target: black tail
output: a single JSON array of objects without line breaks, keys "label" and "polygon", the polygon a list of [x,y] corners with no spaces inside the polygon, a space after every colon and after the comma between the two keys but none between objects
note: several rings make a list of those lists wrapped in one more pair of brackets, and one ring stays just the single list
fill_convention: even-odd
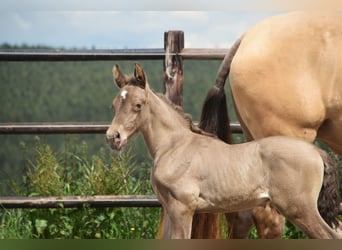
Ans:
[{"label": "black tail", "polygon": [[209,91],[206,98],[203,106],[201,115],[199,123],[199,127],[203,130],[210,133],[217,135],[218,138],[228,143],[231,143],[231,134],[229,124],[229,119],[227,107],[226,95],[223,88],[219,88],[214,85]]},{"label": "black tail", "polygon": [[226,95],[224,89],[225,82],[230,71],[230,66],[233,58],[241,42],[241,38],[235,42],[228,53],[223,60],[221,64],[218,72],[216,78],[216,82],[214,86],[208,91],[207,96],[204,102],[199,123],[199,127],[203,130],[207,132],[212,133],[216,135],[222,140],[228,143],[231,143],[231,133],[229,125],[229,118],[228,114],[227,105]]},{"label": "black tail", "polygon": [[332,227],[339,227],[339,221],[338,217],[340,208],[339,185],[339,181],[336,163],[326,151],[320,150],[320,154],[323,160],[324,164],[324,172],[323,185],[322,185],[318,200],[318,209],[321,215],[328,225]]}]

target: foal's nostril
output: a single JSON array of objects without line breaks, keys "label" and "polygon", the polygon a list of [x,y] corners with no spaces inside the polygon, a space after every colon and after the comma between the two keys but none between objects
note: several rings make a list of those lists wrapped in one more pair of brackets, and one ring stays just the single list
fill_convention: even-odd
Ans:
[{"label": "foal's nostril", "polygon": [[114,136],[115,139],[120,139],[120,133],[118,132],[116,132]]}]

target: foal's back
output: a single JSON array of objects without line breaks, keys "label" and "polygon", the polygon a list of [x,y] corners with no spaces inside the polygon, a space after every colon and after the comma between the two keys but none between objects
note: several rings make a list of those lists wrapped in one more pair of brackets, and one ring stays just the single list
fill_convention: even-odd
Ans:
[{"label": "foal's back", "polygon": [[[246,143],[230,145],[219,140],[198,135],[194,135],[189,144],[179,151],[182,163],[178,162],[184,167],[187,166],[186,177],[194,180],[193,182],[198,184],[200,188],[200,196],[206,197],[209,203],[224,202],[233,210],[250,208],[272,199],[273,196],[283,196],[285,191],[288,195],[293,195],[300,190],[311,193],[314,196],[318,194],[322,185],[323,171],[323,162],[318,150],[314,145],[298,139],[281,136],[270,137]],[[234,200],[239,200],[240,204],[236,205],[231,203]]]}]

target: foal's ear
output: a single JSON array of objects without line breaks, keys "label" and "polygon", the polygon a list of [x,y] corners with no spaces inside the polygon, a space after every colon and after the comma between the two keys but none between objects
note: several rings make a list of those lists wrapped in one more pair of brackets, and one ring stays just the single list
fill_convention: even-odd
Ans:
[{"label": "foal's ear", "polygon": [[135,77],[137,81],[137,85],[142,88],[144,89],[146,85],[146,76],[144,71],[141,65],[137,63],[135,63],[134,77]]},{"label": "foal's ear", "polygon": [[116,63],[113,68],[113,77],[115,82],[119,88],[121,88],[126,85],[126,79],[125,75],[121,72],[118,65]]}]

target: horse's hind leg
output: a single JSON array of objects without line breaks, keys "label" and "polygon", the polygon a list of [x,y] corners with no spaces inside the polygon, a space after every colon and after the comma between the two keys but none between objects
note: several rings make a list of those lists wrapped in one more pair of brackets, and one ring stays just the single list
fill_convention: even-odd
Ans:
[{"label": "horse's hind leg", "polygon": [[282,238],[283,230],[284,232],[285,219],[282,215],[278,213],[278,211],[268,204],[264,207],[257,207],[253,208],[252,214],[253,214],[254,223],[256,227],[259,238],[266,239],[280,239]]},{"label": "horse's hind leg", "polygon": [[279,239],[282,237],[285,221],[284,217],[278,213],[275,209],[268,205],[264,207],[257,207],[250,210],[242,211],[234,213],[229,213],[225,214],[228,224],[228,237],[231,239],[246,239],[249,235],[253,226],[255,225],[257,232],[259,238],[266,239]]},{"label": "horse's hind leg", "polygon": [[192,228],[191,238],[194,239],[219,239],[221,235],[220,220],[220,214],[216,213],[195,213],[193,217]]},{"label": "horse's hind leg", "polygon": [[248,238],[250,232],[254,224],[253,221],[251,210],[245,210],[247,211],[242,211],[231,213],[226,213],[225,215],[228,225],[228,238],[233,239],[244,239]]}]

